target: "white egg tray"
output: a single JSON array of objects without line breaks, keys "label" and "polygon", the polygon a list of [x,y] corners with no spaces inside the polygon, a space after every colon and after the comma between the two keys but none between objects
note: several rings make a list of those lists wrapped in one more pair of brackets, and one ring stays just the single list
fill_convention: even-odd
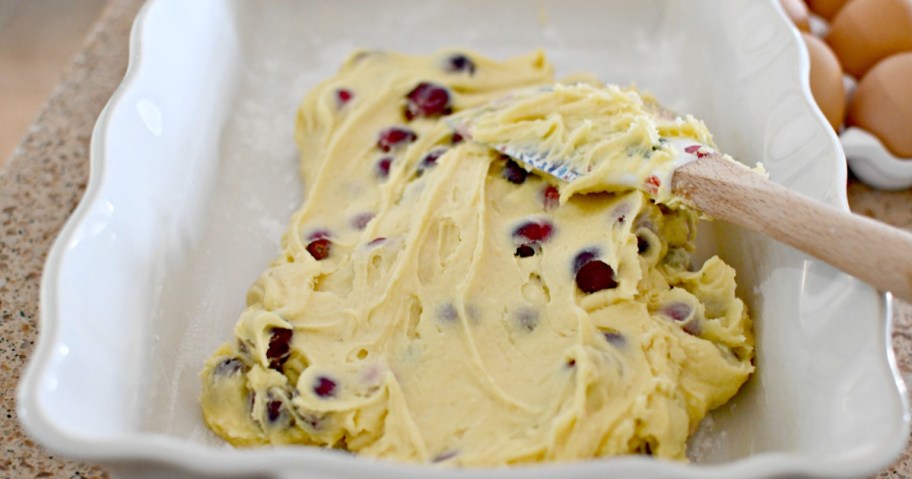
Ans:
[{"label": "white egg tray", "polygon": [[[897,190],[912,187],[912,158],[901,158],[892,154],[877,137],[865,130],[857,127],[847,127],[842,130],[839,135],[849,167],[858,178],[869,185],[882,190]],[[819,38],[825,37],[829,29],[828,23],[818,16],[811,14],[809,19],[812,33]],[[846,105],[849,105],[857,83],[850,75],[844,74],[844,82],[846,94]]]},{"label": "white egg tray", "polygon": [[849,166],[854,174],[865,183],[874,187],[885,190],[896,190],[912,187],[912,158],[900,158],[892,154],[877,137],[860,128],[850,127],[843,130],[840,134],[840,138]]}]

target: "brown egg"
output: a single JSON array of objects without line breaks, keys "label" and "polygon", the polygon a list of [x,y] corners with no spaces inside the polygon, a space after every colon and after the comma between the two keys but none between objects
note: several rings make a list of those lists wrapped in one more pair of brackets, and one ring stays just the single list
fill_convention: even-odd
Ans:
[{"label": "brown egg", "polygon": [[807,5],[811,11],[827,20],[831,20],[838,12],[848,0],[807,0]]},{"label": "brown egg", "polygon": [[846,72],[860,78],[880,60],[896,53],[912,50],[912,0],[852,0],[841,9],[832,22],[826,40],[840,60]]},{"label": "brown egg", "polygon": [[803,0],[780,0],[784,10],[788,16],[799,30],[807,32],[810,32],[809,15],[808,9]]},{"label": "brown egg", "polygon": [[838,132],[843,120],[846,106],[845,93],[840,63],[836,56],[825,43],[813,35],[801,33],[808,50],[810,61],[810,85],[815,101],[833,128]]},{"label": "brown egg", "polygon": [[849,106],[847,124],[858,126],[877,136],[892,153],[899,157],[912,159],[912,52],[893,55],[873,67],[857,86]]}]

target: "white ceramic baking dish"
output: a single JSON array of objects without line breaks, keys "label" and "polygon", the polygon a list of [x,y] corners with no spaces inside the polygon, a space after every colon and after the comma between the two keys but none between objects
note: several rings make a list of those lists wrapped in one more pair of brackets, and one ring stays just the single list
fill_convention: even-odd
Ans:
[{"label": "white ceramic baking dish", "polygon": [[[890,298],[786,246],[727,224],[704,224],[702,250],[714,250],[737,269],[740,291],[754,314],[758,344],[755,375],[733,402],[711,414],[691,444],[692,465],[635,457],[502,469],[450,470],[424,466],[406,466],[308,447],[238,450],[226,446],[203,426],[198,407],[199,371],[206,356],[230,336],[248,287],[276,252],[280,234],[301,197],[292,132],[296,104],[308,88],[332,73],[348,53],[358,47],[428,53],[444,46],[463,46],[497,58],[543,47],[562,74],[583,70],[620,84],[637,83],[673,108],[705,119],[722,149],[745,162],[763,161],[775,182],[845,209],[845,160],[836,138],[810,100],[806,53],[774,0],[485,1],[294,1],[154,0],[144,7],[133,29],[129,72],[99,120],[92,142],[91,179],[85,198],[51,250],[42,282],[40,339],[19,391],[19,415],[28,432],[46,447],[68,456],[103,463],[126,477],[209,475],[215,477],[549,478],[666,477],[709,478],[786,476],[845,477],[869,475],[888,465],[904,447],[909,427],[908,407],[890,348]],[[819,241],[838,241],[838,233]]]}]

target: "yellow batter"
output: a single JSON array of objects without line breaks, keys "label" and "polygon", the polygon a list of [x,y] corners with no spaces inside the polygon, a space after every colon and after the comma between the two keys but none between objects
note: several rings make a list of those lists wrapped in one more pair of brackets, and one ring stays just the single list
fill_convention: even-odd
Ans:
[{"label": "yellow batter", "polygon": [[[567,194],[567,184],[550,183],[490,149],[455,135],[447,119],[515,91],[553,84],[552,67],[540,51],[498,63],[475,54],[445,52],[423,58],[383,52],[361,52],[348,59],[338,74],[311,90],[300,107],[296,131],[306,198],[283,238],[282,252],[251,288],[233,340],[219,348],[205,364],[201,402],[205,420],[216,433],[235,445],[299,443],[332,447],[402,461],[468,466],[485,466],[639,453],[685,460],[685,442],[707,411],[729,400],[752,372],[753,340],[748,312],[735,294],[735,271],[716,257],[694,270],[690,263],[698,213],[683,207],[660,205],[640,190],[614,188],[609,194],[588,186]],[[709,135],[700,123],[688,118],[675,133],[710,145]],[[639,120],[649,142],[661,147],[660,134],[648,115]],[[663,157],[646,147],[632,152],[646,162]]]},{"label": "yellow batter", "polygon": [[681,200],[671,195],[671,179],[676,168],[714,151],[711,135],[703,123],[688,115],[682,118],[663,108],[654,98],[631,89],[622,89],[613,85],[599,86],[582,83],[565,85],[559,84],[518,91],[482,107],[458,113],[447,121],[475,141],[493,148],[534,161],[539,157],[541,169],[569,182],[561,188],[562,200],[579,193],[602,192],[621,192],[637,188],[648,193],[657,202],[675,206]]}]

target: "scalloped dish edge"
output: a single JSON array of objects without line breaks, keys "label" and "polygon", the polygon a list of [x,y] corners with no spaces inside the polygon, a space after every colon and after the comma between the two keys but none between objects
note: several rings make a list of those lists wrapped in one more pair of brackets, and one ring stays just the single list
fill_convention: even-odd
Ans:
[{"label": "scalloped dish edge", "polygon": [[[826,462],[813,461],[804,456],[779,453],[761,453],[728,463],[715,465],[688,465],[655,461],[638,457],[612,458],[610,462],[596,461],[590,462],[517,467],[509,469],[447,470],[379,462],[325,450],[277,448],[258,451],[219,449],[159,434],[133,434],[103,441],[83,439],[60,430],[43,412],[39,400],[41,387],[53,367],[52,359],[61,342],[57,299],[61,288],[59,275],[62,260],[78,229],[104,200],[99,193],[106,180],[106,163],[103,148],[112,112],[123,107],[122,101],[135,84],[142,70],[150,67],[143,53],[142,37],[150,13],[163,0],[154,0],[145,4],[137,15],[130,34],[129,61],[125,76],[102,111],[93,130],[90,149],[90,176],[84,196],[54,242],[45,264],[41,281],[40,308],[42,312],[40,336],[18,389],[18,415],[27,432],[48,448],[79,459],[104,462],[158,464],[206,474],[259,474],[272,472],[286,478],[307,470],[319,471],[323,474],[342,473],[392,478],[407,475],[434,477],[488,477],[493,474],[513,478],[564,477],[629,476],[645,469],[657,475],[693,478],[761,477],[797,474],[811,476],[842,476],[870,473],[872,468],[882,468],[892,462],[904,448],[910,421],[908,399],[890,342],[892,322],[892,298],[888,295],[884,296],[882,321],[886,329],[884,365],[896,383],[896,393],[902,397],[904,436],[865,457],[848,457]],[[801,87],[809,108],[811,95],[808,79],[809,60],[797,34],[793,32],[788,48],[799,51],[800,64],[797,73],[803,77]],[[844,161],[832,181],[838,185],[845,180],[847,169]],[[781,22],[789,22],[777,0],[769,0]],[[848,210],[847,196],[844,189],[837,195],[841,208]],[[833,132],[829,139],[841,153],[843,151]],[[819,122],[826,122],[819,110],[813,108]]]}]

